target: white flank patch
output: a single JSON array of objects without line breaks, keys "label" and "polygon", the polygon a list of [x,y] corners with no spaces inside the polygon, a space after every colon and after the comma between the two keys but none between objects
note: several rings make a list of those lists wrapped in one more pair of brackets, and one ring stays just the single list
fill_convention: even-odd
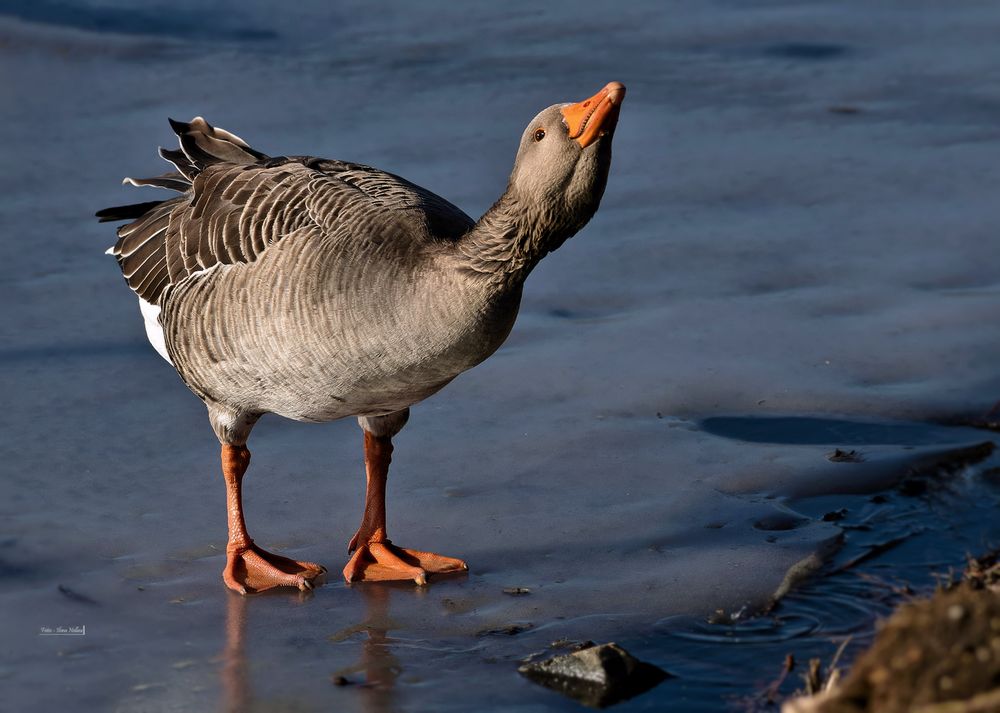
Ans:
[{"label": "white flank patch", "polygon": [[148,339],[154,348],[168,363],[172,364],[166,348],[163,330],[159,320],[160,308],[140,298],[139,297],[140,308],[145,324],[146,331]]}]

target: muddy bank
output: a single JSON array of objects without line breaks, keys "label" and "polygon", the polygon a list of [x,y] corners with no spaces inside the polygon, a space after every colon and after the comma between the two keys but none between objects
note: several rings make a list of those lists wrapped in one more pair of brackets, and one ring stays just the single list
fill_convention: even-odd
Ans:
[{"label": "muddy bank", "polygon": [[1000,600],[1000,568],[997,552],[970,561],[960,580],[947,583],[932,596],[905,602],[880,626],[871,647],[862,653],[843,679],[835,672],[819,694],[787,702],[782,713],[975,713],[1000,709]]}]

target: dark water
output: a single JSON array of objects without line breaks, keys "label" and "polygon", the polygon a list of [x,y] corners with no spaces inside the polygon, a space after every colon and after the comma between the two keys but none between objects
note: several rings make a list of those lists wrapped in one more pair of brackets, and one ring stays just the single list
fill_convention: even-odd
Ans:
[{"label": "dark water", "polygon": [[881,445],[922,446],[955,443],[967,440],[967,433],[933,424],[915,423],[884,423],[827,418],[770,416],[766,417],[710,417],[703,420],[700,425],[706,432],[726,438],[759,443],[815,445],[860,446]]},{"label": "dark water", "polygon": [[[878,620],[887,617],[895,606],[913,597],[930,595],[937,586],[959,576],[969,557],[1000,545],[1000,528],[995,519],[999,492],[969,471],[945,490],[916,499],[893,493],[837,503],[850,513],[837,523],[845,530],[843,547],[819,572],[781,600],[770,613],[729,624],[679,617],[662,620],[653,628],[656,635],[642,640],[660,653],[662,664],[679,676],[654,694],[664,703],[681,710],[718,711],[722,700],[729,710],[767,710],[768,691],[776,701],[804,689],[803,679],[810,658],[820,658],[826,673],[840,650],[839,666],[845,667],[872,642]],[[793,655],[797,666],[780,686],[775,686],[787,654]],[[800,511],[822,517],[822,501],[800,504]]]}]

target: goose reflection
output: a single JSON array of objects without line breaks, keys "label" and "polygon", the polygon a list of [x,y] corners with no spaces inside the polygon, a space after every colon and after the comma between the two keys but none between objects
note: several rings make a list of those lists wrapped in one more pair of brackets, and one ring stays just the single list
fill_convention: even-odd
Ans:
[{"label": "goose reflection", "polygon": [[223,701],[222,709],[227,713],[238,713],[250,710],[251,691],[247,676],[248,667],[245,650],[246,613],[248,603],[246,597],[228,591],[227,596],[226,629],[225,646],[222,656],[222,666],[220,672]]},{"label": "goose reflection", "polygon": [[388,631],[399,627],[391,620],[389,605],[393,585],[366,584],[357,588],[365,602],[366,618],[361,624],[341,631],[330,637],[331,641],[342,641],[359,633],[364,633],[360,660],[356,665],[333,673],[333,680],[343,685],[358,681],[365,690],[361,700],[363,710],[373,713],[387,713],[394,710],[394,686],[402,671],[399,661],[393,654],[391,648],[392,639],[388,636]]},{"label": "goose reflection", "polygon": [[[394,710],[394,686],[402,671],[399,661],[391,651],[392,640],[387,633],[396,626],[390,618],[390,598],[393,585],[367,584],[356,588],[364,601],[365,617],[361,623],[341,630],[328,638],[337,643],[363,633],[360,659],[356,665],[331,673],[331,682],[336,685],[356,685],[361,694],[357,700],[362,710],[372,713],[388,713]],[[247,611],[251,604],[248,597],[232,593],[227,596],[226,634],[220,672],[222,696],[222,709],[226,713],[245,713],[256,708],[250,677],[246,646]],[[300,595],[294,595],[293,599],[298,602]]]}]

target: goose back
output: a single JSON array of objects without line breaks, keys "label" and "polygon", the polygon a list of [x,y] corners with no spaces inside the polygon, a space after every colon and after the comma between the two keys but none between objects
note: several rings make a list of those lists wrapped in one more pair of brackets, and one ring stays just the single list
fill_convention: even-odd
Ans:
[{"label": "goose back", "polygon": [[97,214],[102,221],[133,220],[118,230],[118,242],[108,251],[118,259],[127,283],[142,300],[156,306],[168,288],[191,275],[218,265],[254,262],[270,246],[304,226],[316,226],[322,231],[342,223],[353,225],[359,239],[374,233],[379,226],[362,223],[366,208],[377,208],[385,219],[402,221],[412,226],[411,235],[433,241],[455,241],[472,227],[473,220],[450,202],[398,176],[361,164],[302,156],[270,157],[249,147],[242,139],[197,117],[189,123],[170,121],[181,143],[178,151],[159,150],[161,156],[175,165],[176,171],[150,179],[125,179],[133,185],[158,187],[183,192],[181,197],[105,209]]}]

